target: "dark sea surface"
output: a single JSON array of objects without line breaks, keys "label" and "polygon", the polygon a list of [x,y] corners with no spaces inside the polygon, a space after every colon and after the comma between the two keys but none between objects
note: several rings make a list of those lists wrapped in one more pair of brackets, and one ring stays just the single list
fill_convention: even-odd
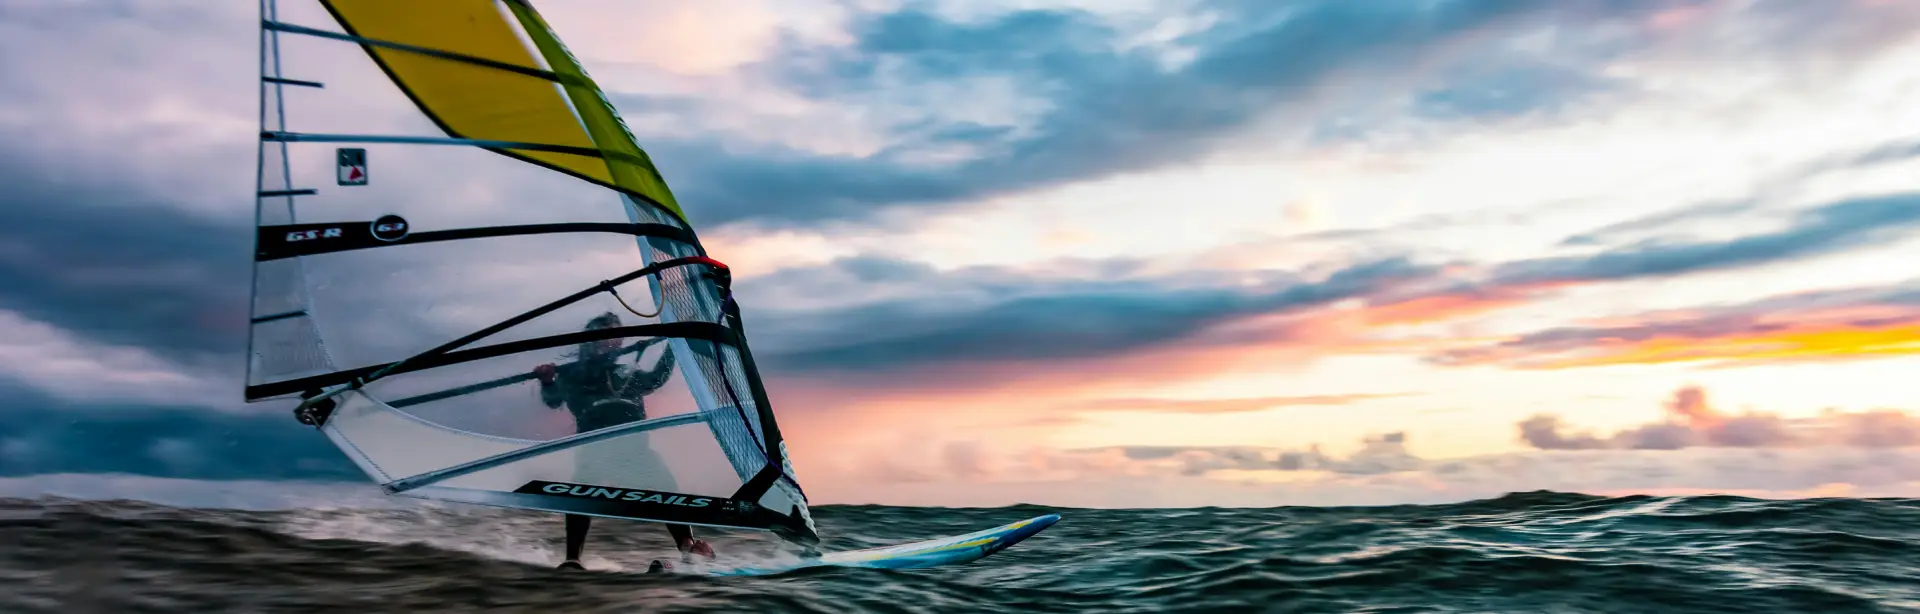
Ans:
[{"label": "dark sea surface", "polygon": [[[0,498],[0,612],[1137,612],[1920,612],[1920,499],[1828,499],[1776,501],[1728,497],[1604,497],[1538,492],[1459,504],[1355,508],[1084,510],[1023,506],[985,510],[824,505],[814,511],[829,550],[864,548],[962,533],[1049,512],[1064,514],[1062,522],[1024,543],[975,563],[929,570],[814,569],[767,577],[729,578],[642,574],[650,560],[673,552],[660,526],[597,521],[584,572],[558,572],[559,517],[484,508],[424,506],[278,511],[187,509],[142,502]],[[772,537],[756,533],[707,534],[727,562],[749,562],[777,554]]]}]

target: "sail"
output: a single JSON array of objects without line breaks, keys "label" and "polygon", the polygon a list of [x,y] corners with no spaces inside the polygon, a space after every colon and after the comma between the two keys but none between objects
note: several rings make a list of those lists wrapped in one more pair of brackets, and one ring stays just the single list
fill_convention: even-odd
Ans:
[{"label": "sail", "polygon": [[[796,541],[816,541],[815,529],[749,349],[725,265],[708,256],[659,173],[601,91],[530,4],[520,0],[317,0],[339,29],[281,21],[276,0],[262,0],[261,125],[253,297],[246,396],[250,402],[287,398],[372,479],[393,495],[652,521],[770,530]],[[441,134],[359,134],[291,129],[288,108],[348,108],[373,94],[282,73],[283,56],[361,63],[407,99]],[[515,200],[469,186],[476,178],[533,172],[551,191]],[[335,186],[296,185],[321,163],[334,166]]]},{"label": "sail", "polygon": [[[509,147],[497,148],[504,153],[622,191],[680,215],[680,209],[648,157],[636,144],[598,89],[526,2],[490,0],[450,0],[425,3],[398,3],[387,0],[326,0],[322,2],[348,34],[407,46],[367,46],[368,53],[421,110],[450,136],[507,142],[526,142],[573,148],[577,151],[540,151]],[[420,49],[445,51],[485,62],[451,62],[443,57],[419,53]],[[537,54],[523,42],[522,33],[537,45]]]}]

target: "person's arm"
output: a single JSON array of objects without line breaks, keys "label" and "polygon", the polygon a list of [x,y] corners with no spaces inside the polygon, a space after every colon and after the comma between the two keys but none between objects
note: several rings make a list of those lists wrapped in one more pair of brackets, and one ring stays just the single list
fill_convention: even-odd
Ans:
[{"label": "person's arm", "polygon": [[552,363],[541,365],[535,368],[534,372],[539,382],[540,397],[543,403],[550,408],[555,409],[559,408],[564,400],[560,387],[555,382],[558,374],[557,369]]},{"label": "person's arm", "polygon": [[636,395],[647,395],[664,386],[671,376],[675,365],[675,359],[673,351],[669,346],[663,353],[653,369],[641,373],[637,385]]}]

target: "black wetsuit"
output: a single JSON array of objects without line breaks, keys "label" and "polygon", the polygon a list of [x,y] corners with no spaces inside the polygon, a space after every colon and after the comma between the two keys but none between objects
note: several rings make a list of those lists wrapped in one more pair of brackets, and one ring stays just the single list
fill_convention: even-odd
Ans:
[{"label": "black wetsuit", "polygon": [[[619,365],[612,358],[597,357],[557,366],[554,381],[550,383],[542,382],[540,390],[542,400],[549,408],[560,408],[563,403],[575,418],[578,433],[646,419],[642,397],[662,387],[671,376],[675,365],[672,352],[663,354],[654,369],[643,371]],[[621,399],[628,402],[603,402]]]},{"label": "black wetsuit", "polygon": [[[541,382],[540,393],[544,405],[557,409],[564,404],[575,419],[577,433],[646,419],[642,397],[662,387],[671,376],[675,362],[671,351],[663,353],[654,369],[642,371],[619,365],[613,358],[604,356],[584,359],[556,367],[553,382]],[[566,560],[575,562],[580,558],[592,516],[566,514]],[[684,525],[668,525],[669,532],[678,544],[691,539],[691,529]],[[602,402],[618,399],[626,402]]]}]

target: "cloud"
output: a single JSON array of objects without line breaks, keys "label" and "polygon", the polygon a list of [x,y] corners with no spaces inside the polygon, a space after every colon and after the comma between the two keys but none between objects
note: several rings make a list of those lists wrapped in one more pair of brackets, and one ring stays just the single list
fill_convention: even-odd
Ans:
[{"label": "cloud", "polygon": [[[1262,143],[1293,143],[1298,137],[1262,133],[1278,112],[1303,134],[1368,133],[1398,114],[1480,119],[1524,116],[1627,87],[1603,69],[1614,59],[1662,50],[1689,58],[1754,57],[1756,48],[1846,59],[1880,50],[1908,33],[1913,11],[1896,7],[1807,7],[1778,2],[1707,12],[1680,28],[1659,25],[1675,6],[1650,0],[1581,5],[1477,0],[1382,6],[1318,0],[1297,3],[1201,2],[1182,26],[1165,32],[1168,15],[1106,15],[1074,10],[977,10],[962,19],[917,6],[866,13],[851,5],[794,10],[742,2],[711,9],[662,12],[651,6],[555,7],[563,36],[595,51],[607,72],[622,71],[635,59],[703,75],[690,93],[674,93],[648,77],[606,79],[613,94],[702,226],[738,222],[812,226],[863,218],[893,206],[946,204],[1187,163],[1258,133]],[[253,8],[98,3],[12,4],[3,9],[9,88],[0,94],[0,128],[51,173],[84,179],[108,167],[179,194],[242,193],[250,178],[227,170],[247,167],[245,152],[228,146],[252,133]],[[818,125],[824,116],[863,118],[879,136],[866,153],[840,155],[765,143],[766,125]],[[668,37],[700,32],[716,44],[668,59],[647,43],[629,44],[604,24],[630,23],[642,12],[676,24]],[[382,95],[379,104],[349,100],[313,113],[353,119],[355,127],[419,128],[418,117],[397,96]],[[308,54],[315,72],[345,79],[364,57]],[[83,52],[58,65],[24,59],[58,41]],[[77,88],[69,77],[71,65],[97,77]],[[846,31],[821,36],[822,19],[842,25]],[[728,123],[742,113],[759,117],[745,128]],[[789,25],[775,26],[768,10],[784,12]],[[355,82],[339,86],[382,88],[387,84]],[[316,10],[292,17],[323,20]],[[142,54],[164,44],[169,54]],[[763,105],[804,111],[760,111]]]},{"label": "cloud", "polygon": [[[1177,275],[1143,275],[1140,261],[1104,261],[1070,276],[987,266],[941,272],[927,265],[867,256],[784,271],[742,291],[748,305],[770,306],[762,332],[770,363],[789,370],[902,370],[936,364],[1107,359],[1189,344],[1261,345],[1343,336],[1348,341],[1329,348],[1362,349],[1376,342],[1406,348],[1420,343],[1385,342],[1377,334],[1386,327],[1437,323],[1520,305],[1567,286],[1655,278],[1750,267],[1894,241],[1920,227],[1920,194],[1900,194],[1843,200],[1798,213],[1787,228],[1719,240],[1645,241],[1588,255],[1539,258],[1484,265],[1423,263],[1405,257],[1359,262],[1315,280],[1282,270],[1192,271]],[[1433,360],[1447,365],[1570,366],[1585,360],[1653,360],[1635,349],[1671,352],[1665,360],[1748,357],[1757,359],[1898,353],[1912,348],[1905,308],[1890,304],[1877,318],[1834,307],[1835,301],[1869,299],[1838,295],[1806,301],[1789,319],[1779,301],[1726,309],[1653,314],[1628,324],[1552,329],[1489,345],[1465,346],[1457,336],[1429,341],[1442,347]],[[1255,320],[1270,326],[1263,335],[1208,335],[1212,332]],[[1825,334],[1859,334],[1848,346]],[[1291,324],[1273,318],[1292,315],[1301,319]],[[1813,307],[1824,308],[1825,318],[1814,318]],[[1722,346],[1700,343],[1711,338],[1727,342]]]},{"label": "cloud", "polygon": [[1346,457],[1334,457],[1324,454],[1316,444],[1303,452],[1283,452],[1277,459],[1276,468],[1289,471],[1319,471],[1352,475],[1376,475],[1420,470],[1428,463],[1412,454],[1406,449],[1407,437],[1404,432],[1391,432],[1365,437],[1361,449]]},{"label": "cloud", "polygon": [[[102,183],[145,186],[141,196],[171,195],[178,205],[202,212],[240,206],[252,185],[253,154],[247,146],[257,129],[257,7],[250,3],[180,4],[111,0],[96,2],[10,2],[0,5],[0,73],[8,75],[0,96],[0,164],[36,175],[45,183],[78,186]],[[43,54],[49,48],[63,51],[56,59]],[[9,190],[17,177],[7,176]]]},{"label": "cloud", "polygon": [[1580,247],[1593,246],[1616,241],[1618,237],[1630,236],[1650,231],[1670,230],[1683,223],[1698,221],[1711,222],[1735,215],[1751,212],[1759,208],[1759,204],[1751,201],[1733,201],[1708,203],[1654,213],[1615,223],[1567,237],[1560,242],[1561,247]]},{"label": "cloud", "polygon": [[240,224],[204,219],[184,213],[168,201],[105,176],[91,184],[59,184],[0,160],[0,225],[5,235],[0,252],[0,308],[85,335],[142,347],[169,357],[237,353],[244,344],[251,229]]},{"label": "cloud", "polygon": [[1014,451],[973,440],[959,439],[924,441],[873,450],[860,464],[845,469],[838,479],[860,478],[882,483],[909,483],[954,481],[976,483],[1013,482],[1028,480],[1074,480],[1124,476],[1137,478],[1200,477],[1220,472],[1313,472],[1353,476],[1367,476],[1416,471],[1427,464],[1406,449],[1407,435],[1401,431],[1366,436],[1359,449],[1345,456],[1327,455],[1317,445],[1302,449],[1247,446],[1111,446],[1069,449],[1034,447]]},{"label": "cloud", "polygon": [[1521,440],[1536,449],[1549,450],[1635,449],[1642,450],[1676,450],[1695,447],[1743,448],[1838,447],[1873,449],[1920,447],[1920,416],[1889,409],[1855,412],[1830,411],[1816,418],[1787,419],[1776,414],[1750,411],[1731,415],[1712,407],[1701,387],[1684,387],[1665,404],[1665,420],[1628,428],[1606,437],[1566,431],[1559,418],[1549,414],[1536,415],[1518,423]]},{"label": "cloud", "polygon": [[[1077,282],[1028,277],[989,268],[937,276],[926,270],[906,274],[919,288],[916,297],[873,302],[838,310],[778,315],[764,328],[769,334],[774,341],[769,360],[788,370],[903,368],[933,362],[1078,359],[1108,357],[1189,339],[1205,330],[1256,316],[1329,305],[1342,300],[1364,297],[1431,274],[1430,268],[1402,259],[1388,259],[1353,265],[1311,280],[1280,272],[1265,272],[1261,281],[1250,287],[1221,280],[1206,284],[1204,273],[1161,279]],[[830,266],[844,270],[851,266],[869,268],[873,261],[843,261]],[[800,272],[798,279],[808,279],[813,273]]]},{"label": "cloud", "polygon": [[[1790,0],[1762,0],[1749,3],[1725,3],[1716,9],[1722,12],[1738,6],[1737,28],[1716,28],[1709,30],[1712,43],[1724,44],[1727,50],[1757,53],[1769,59],[1792,59],[1816,69],[1841,69],[1865,54],[1915,39],[1915,26],[1920,26],[1920,9],[1909,3],[1870,0],[1849,2],[1807,3]],[[1698,48],[1700,43],[1675,41],[1680,49]]]},{"label": "cloud", "polygon": [[1911,192],[1854,198],[1823,205],[1796,214],[1787,229],[1717,241],[1670,241],[1648,240],[1587,255],[1533,259],[1499,265],[1493,272],[1493,283],[1509,285],[1540,285],[1649,278],[1721,270],[1828,254],[1847,249],[1886,243],[1909,236],[1920,224],[1920,194]]},{"label": "cloud", "polygon": [[[1351,263],[1317,278],[1278,270],[1203,270],[1151,275],[1145,262],[1125,259],[1069,262],[1047,268],[974,267],[941,271],[925,264],[875,257],[845,258],[817,266],[791,268],[742,286],[742,296],[759,326],[757,335],[769,364],[788,371],[904,372],[922,367],[993,363],[1061,370],[1080,362],[1113,360],[1208,346],[1221,350],[1290,344],[1305,351],[1430,351],[1434,363],[1454,366],[1486,364],[1528,368],[1690,360],[1761,361],[1822,359],[1912,352],[1916,323],[1910,288],[1812,295],[1731,307],[1673,311],[1538,332],[1489,342],[1453,332],[1433,337],[1389,336],[1388,329],[1452,321],[1522,305],[1567,287],[1739,269],[1896,241],[1920,227],[1920,195],[1898,194],[1842,200],[1799,212],[1786,228],[1715,240],[1643,241],[1582,256],[1561,256],[1488,264],[1422,262],[1406,256]],[[1743,214],[1745,207],[1714,207],[1714,216]]]},{"label": "cloud", "polygon": [[1085,413],[1116,412],[1153,412],[1191,414],[1222,414],[1254,412],[1277,408],[1301,406],[1343,406],[1375,399],[1405,396],[1393,394],[1345,394],[1338,395],[1276,396],[1247,398],[1203,399],[1113,398],[1098,399],[1073,403],[1062,407],[1065,411]]},{"label": "cloud", "polygon": [[[143,348],[92,343],[59,328],[0,309],[0,329],[9,332],[0,343],[0,370],[8,377],[65,400],[80,401],[168,402],[174,400],[227,398],[237,401],[238,377],[219,375],[220,368],[207,365],[183,366]],[[236,357],[225,365],[229,374],[240,366]]]},{"label": "cloud", "polygon": [[[1408,71],[1408,84],[1452,84],[1478,91],[1481,81],[1532,92],[1549,65],[1512,68],[1469,61],[1526,37],[1521,34],[1575,17],[1619,17],[1630,23],[1660,8],[1652,3],[1576,8],[1489,2],[1457,2],[1407,10],[1313,1],[1278,13],[1267,3],[1218,3],[1203,7],[1219,16],[1163,45],[1122,46],[1134,34],[1105,16],[1073,11],[1017,11],[966,21],[912,8],[854,17],[850,46],[796,46],[746,68],[822,102],[924,106],[930,115],[899,123],[909,141],[894,158],[839,159],[794,150],[792,164],[767,164],[730,146],[673,164],[743,164],[757,172],[716,182],[728,189],[759,190],[778,197],[736,201],[755,208],[779,201],[783,216],[838,215],[806,203],[839,190],[866,204],[893,202],[894,196],[862,194],[891,185],[889,168],[954,183],[953,194],[982,194],[1034,181],[1057,182],[1173,162],[1271,111],[1398,59],[1454,54]],[[242,289],[226,282],[242,274],[245,234],[219,219],[163,213],[207,207],[188,197],[154,198],[203,170],[232,167],[207,148],[180,147],[185,134],[245,136],[253,109],[217,92],[251,90],[237,77],[216,87],[174,86],[138,114],[86,113],[51,121],[5,124],[12,138],[0,180],[15,186],[0,208],[20,238],[0,254],[0,274],[10,291],[0,308],[91,335],[116,335],[169,356],[238,346]],[[1012,278],[952,282],[953,293],[932,301],[915,296],[926,288],[903,282],[825,316],[791,308],[802,299],[750,302],[778,321],[757,331],[791,330],[790,340],[766,344],[809,365],[875,364],[914,354],[917,343],[963,360],[1052,355],[1070,345],[1084,345],[1086,353],[1122,352],[1191,336],[1210,318],[1228,320],[1290,307],[1292,287],[1243,288],[1226,281],[1210,289],[1172,278],[1147,282],[1063,284]],[[8,8],[11,24],[33,24],[10,41],[24,46],[45,36],[81,37],[80,25],[104,19],[120,36],[84,61],[113,67],[111,83],[199,83],[190,76],[205,69],[128,54],[142,40],[173,36],[149,23],[251,31],[250,14],[111,4]],[[984,75],[1041,84],[1042,111],[993,124],[938,116],[937,104],[891,99],[918,83]],[[64,181],[18,143],[41,143],[41,124],[56,133],[89,117],[116,117],[115,132],[78,139],[99,146],[51,157],[74,169],[128,166],[116,153],[165,146],[185,153],[134,156],[147,169],[119,188]],[[75,106],[57,73],[33,63],[33,79],[1,96],[22,117]],[[851,280],[835,287],[869,294],[878,281],[956,276],[911,262],[853,259],[836,267]],[[360,304],[422,286],[420,277],[364,276],[346,270],[328,296]],[[360,335],[377,341],[394,332],[460,328],[500,314],[448,309],[415,318],[420,309],[389,309],[409,322]],[[904,162],[914,141],[982,148],[957,167]],[[1446,305],[1453,295],[1404,302],[1409,321],[1458,315]],[[193,45],[193,56],[220,57],[248,75],[252,57],[232,52],[238,43]],[[439,294],[419,302],[432,305],[468,304],[482,284],[468,284],[464,294]],[[1524,295],[1509,293],[1459,306],[1482,310],[1520,301]],[[515,267],[489,266],[489,283],[511,284]],[[1194,49],[1193,58],[1168,64],[1166,45]],[[1131,327],[1124,335],[1072,328]],[[1548,261],[1521,264],[1555,270],[1571,263]],[[1588,268],[1606,267],[1611,253],[1593,258]],[[134,99],[94,92],[87,100]],[[1870,236],[1850,231],[1832,244]],[[805,279],[806,271],[788,271],[782,278]],[[780,178],[808,183],[797,191]],[[431,269],[409,259],[409,271]],[[203,111],[168,115],[173,108]]]},{"label": "cloud", "polygon": [[820,501],[909,505],[1005,505],[1018,503],[1097,507],[1336,505],[1382,505],[1460,501],[1519,491],[1544,490],[1611,494],[1733,494],[1768,497],[1849,496],[1914,496],[1920,493],[1920,449],[1887,445],[1822,446],[1689,446],[1671,449],[1626,449],[1609,446],[1425,459],[1408,451],[1405,433],[1389,432],[1368,436],[1356,451],[1343,455],[1324,454],[1316,447],[1293,449],[1252,446],[1114,446],[1082,449],[1006,448],[971,440],[924,439],[907,448],[874,454],[840,472],[812,471],[808,489]]},{"label": "cloud", "polygon": [[1608,442],[1588,434],[1564,432],[1560,419],[1556,416],[1547,414],[1533,416],[1520,422],[1518,426],[1522,440],[1537,449],[1550,450],[1574,450],[1599,449],[1608,447]]},{"label": "cloud", "polygon": [[1857,167],[1874,166],[1911,160],[1920,156],[1920,139],[1909,139],[1905,140],[1890,142],[1875,146],[1845,160],[1847,165]]},{"label": "cloud", "polygon": [[[1706,448],[1680,451],[1561,451],[1495,455],[1431,461],[1427,470],[1368,475],[1282,473],[1297,479],[1277,481],[1182,475],[1128,475],[1098,470],[1127,462],[1116,453],[1086,465],[1087,472],[1071,479],[1017,474],[977,483],[957,480],[885,481],[808,473],[808,495],[813,504],[872,504],[959,507],[984,507],[1026,504],[1080,508],[1339,506],[1445,503],[1491,498],[1510,492],[1544,490],[1605,495],[1730,495],[1778,498],[1833,497],[1913,497],[1920,493],[1920,455],[1894,450],[1821,449],[1777,450]],[[212,481],[95,474],[47,474],[0,479],[0,496],[33,498],[47,495],[95,500],[131,498],[182,507],[265,509],[383,508],[421,505],[417,500],[383,495],[367,484],[257,481]]]},{"label": "cloud", "polygon": [[1691,309],[1661,311],[1610,318],[1589,325],[1561,327],[1529,333],[1492,344],[1452,349],[1434,355],[1434,361],[1449,365],[1498,365],[1515,368],[1548,369],[1605,365],[1695,362],[1716,366],[1847,360],[1920,353],[1920,280],[1890,286],[1796,293],[1740,304]]},{"label": "cloud", "polygon": [[1474,119],[1509,119],[1535,113],[1553,111],[1576,101],[1618,91],[1626,87],[1624,80],[1594,74],[1584,67],[1560,66],[1522,59],[1509,59],[1507,64],[1476,65],[1462,70],[1459,75],[1449,75],[1447,85],[1420,92],[1412,103],[1414,115],[1428,119],[1451,120]]},{"label": "cloud", "polygon": [[[1912,10],[1841,3],[1760,2],[1740,6],[1644,1],[1601,3],[1529,3],[1483,0],[1387,5],[1313,0],[1283,4],[1233,1],[1195,3],[1184,19],[1122,18],[1069,9],[982,10],[960,19],[911,5],[899,10],[852,15],[843,40],[817,45],[797,36],[744,72],[770,90],[736,98],[789,100],[782,108],[718,138],[663,134],[646,138],[702,224],[746,222],[790,226],[870,217],[883,209],[945,205],[1183,164],[1257,138],[1263,151],[1414,137],[1435,123],[1451,134],[1464,128],[1447,122],[1489,122],[1558,117],[1573,109],[1599,112],[1659,98],[1664,85],[1654,65],[1716,65],[1763,56],[1784,70],[1807,63],[1806,77],[1834,75],[1908,39],[1920,18]],[[858,124],[861,146],[833,145],[834,153],[770,142],[763,136],[792,123]],[[618,92],[614,99],[632,114],[673,113],[725,104],[690,105],[684,97]]]},{"label": "cloud", "polygon": [[[753,280],[740,288],[764,360],[781,371],[894,373],[923,367],[999,363],[1011,369],[1071,370],[1075,363],[1135,358],[1166,348],[1289,344],[1303,351],[1354,351],[1368,347],[1372,327],[1444,321],[1519,304],[1535,296],[1524,286],[1450,282],[1464,270],[1394,257],[1361,262],[1311,276],[1287,271],[1189,271],[1174,275],[1147,274],[1148,261],[1123,259],[1058,263],[1055,271],[984,266],[942,271],[920,262],[856,256]],[[131,341],[181,365],[236,363],[242,336],[244,231],[165,207],[144,207],[111,184],[86,188],[86,205],[47,207],[72,192],[19,174],[16,191],[0,197],[38,206],[0,208],[1,217],[28,231],[0,252],[0,275],[11,276],[18,291],[0,295],[0,308],[89,337]],[[515,263],[515,251],[485,254],[488,283],[452,274],[438,253],[408,252],[402,271],[373,276],[349,265],[321,276],[336,281],[321,299],[389,316],[333,331],[355,341],[340,346],[367,350],[352,365],[392,359],[517,312],[520,304],[478,303],[485,288],[533,284],[570,290],[592,284],[601,270],[582,268],[575,283]],[[123,210],[135,221],[119,239],[96,249],[85,234],[105,215]],[[1816,225],[1847,215],[1819,213],[1856,206],[1849,200],[1802,216]],[[578,324],[563,322],[517,335],[550,334]],[[1252,323],[1267,328],[1257,335],[1235,327]],[[128,293],[147,298],[131,305],[117,300]],[[580,249],[599,254],[584,243],[543,249]],[[963,372],[948,372],[948,379],[967,380]],[[609,302],[591,309],[618,309]]]},{"label": "cloud", "polygon": [[1902,138],[1851,151],[1843,152],[1811,160],[1785,174],[1782,180],[1798,180],[1830,172],[1871,168],[1897,164],[1920,158],[1920,138]]},{"label": "cloud", "polygon": [[[885,207],[949,203],[1181,163],[1196,158],[1280,112],[1313,113],[1324,106],[1361,110],[1370,100],[1412,98],[1433,118],[1515,116],[1601,91],[1598,77],[1540,63],[1501,61],[1516,56],[1506,43],[1561,21],[1586,21],[1650,12],[1655,3],[1627,2],[1604,7],[1470,0],[1420,5],[1374,5],[1335,1],[1272,3],[1218,2],[1201,7],[1209,25],[1157,46],[1127,46],[1131,33],[1091,12],[1028,9],[962,22],[917,8],[860,16],[850,26],[852,45],[787,48],[757,68],[786,90],[835,105],[858,104],[877,109],[888,143],[865,155],[822,155],[789,147],[671,138],[652,142],[688,202],[701,203],[700,223],[814,224],[824,219],[864,218]],[[654,103],[646,95],[616,96],[623,106],[644,112]],[[1342,134],[1345,117],[1320,127],[1306,119],[1308,133]]]},{"label": "cloud", "polygon": [[235,413],[201,406],[67,399],[48,395],[11,380],[0,379],[0,477],[55,473],[118,473],[194,479],[295,479],[360,480],[362,475],[350,461],[310,427],[302,427],[285,412]]}]

